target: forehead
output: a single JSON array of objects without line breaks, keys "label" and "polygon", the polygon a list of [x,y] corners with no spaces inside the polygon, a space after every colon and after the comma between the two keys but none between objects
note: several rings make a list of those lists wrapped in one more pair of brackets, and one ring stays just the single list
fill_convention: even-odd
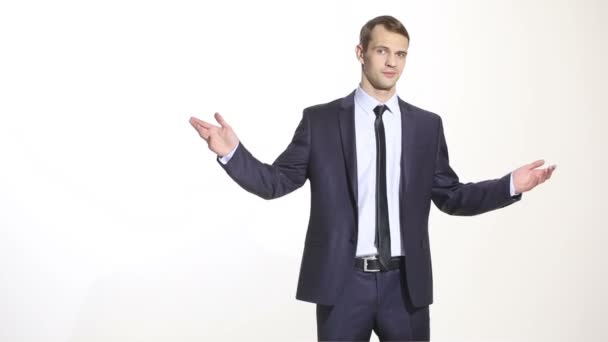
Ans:
[{"label": "forehead", "polygon": [[370,46],[377,46],[381,45],[397,50],[407,50],[409,43],[408,39],[404,36],[398,33],[389,31],[381,24],[375,26],[372,30],[370,36]]}]

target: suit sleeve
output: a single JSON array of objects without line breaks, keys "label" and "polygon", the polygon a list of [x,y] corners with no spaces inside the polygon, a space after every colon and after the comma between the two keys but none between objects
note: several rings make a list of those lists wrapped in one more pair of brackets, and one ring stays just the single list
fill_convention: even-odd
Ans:
[{"label": "suit sleeve", "polygon": [[310,139],[311,139],[309,118],[306,109],[290,143],[287,147],[271,165],[262,162],[257,159],[245,148],[244,144],[240,142],[231,159],[225,164],[218,162],[232,179],[244,189],[265,199],[272,199],[280,197],[289,193],[302,186],[306,182],[310,150]]},{"label": "suit sleeve", "polygon": [[473,183],[461,183],[457,175],[452,169],[449,164],[448,150],[445,138],[441,119],[439,119],[438,132],[438,144],[433,181],[431,197],[436,206],[442,211],[451,215],[472,216],[507,206],[521,199],[521,194],[515,196],[511,196],[510,187],[510,173],[500,178]]}]

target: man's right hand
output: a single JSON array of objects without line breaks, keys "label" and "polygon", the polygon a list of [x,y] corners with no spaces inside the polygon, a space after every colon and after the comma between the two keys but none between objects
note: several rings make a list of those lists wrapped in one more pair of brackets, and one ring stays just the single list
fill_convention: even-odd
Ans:
[{"label": "man's right hand", "polygon": [[194,117],[190,117],[190,124],[195,128],[198,133],[208,144],[209,149],[214,152],[219,156],[222,157],[228,154],[236,147],[239,142],[239,140],[230,125],[229,126],[219,113],[215,113],[214,117],[220,125],[220,127]]}]

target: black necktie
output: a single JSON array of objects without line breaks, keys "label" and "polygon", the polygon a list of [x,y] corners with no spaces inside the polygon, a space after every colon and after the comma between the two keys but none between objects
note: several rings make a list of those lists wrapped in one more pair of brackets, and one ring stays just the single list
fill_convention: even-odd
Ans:
[{"label": "black necktie", "polygon": [[386,157],[385,132],[382,119],[382,115],[386,109],[388,109],[386,105],[378,105],[374,110],[376,117],[374,124],[375,128],[376,146],[376,227],[375,245],[378,251],[380,263],[387,269],[389,265],[391,257],[391,248],[388,209],[386,175]]}]

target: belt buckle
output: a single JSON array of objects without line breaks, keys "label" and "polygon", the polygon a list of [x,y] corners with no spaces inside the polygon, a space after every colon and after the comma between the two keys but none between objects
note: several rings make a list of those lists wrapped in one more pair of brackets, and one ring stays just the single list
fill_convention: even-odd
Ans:
[{"label": "belt buckle", "polygon": [[377,258],[374,254],[373,256],[364,257],[363,259],[364,263],[364,272],[380,272],[380,270],[378,269],[376,270],[368,269],[368,260],[377,260]]}]

